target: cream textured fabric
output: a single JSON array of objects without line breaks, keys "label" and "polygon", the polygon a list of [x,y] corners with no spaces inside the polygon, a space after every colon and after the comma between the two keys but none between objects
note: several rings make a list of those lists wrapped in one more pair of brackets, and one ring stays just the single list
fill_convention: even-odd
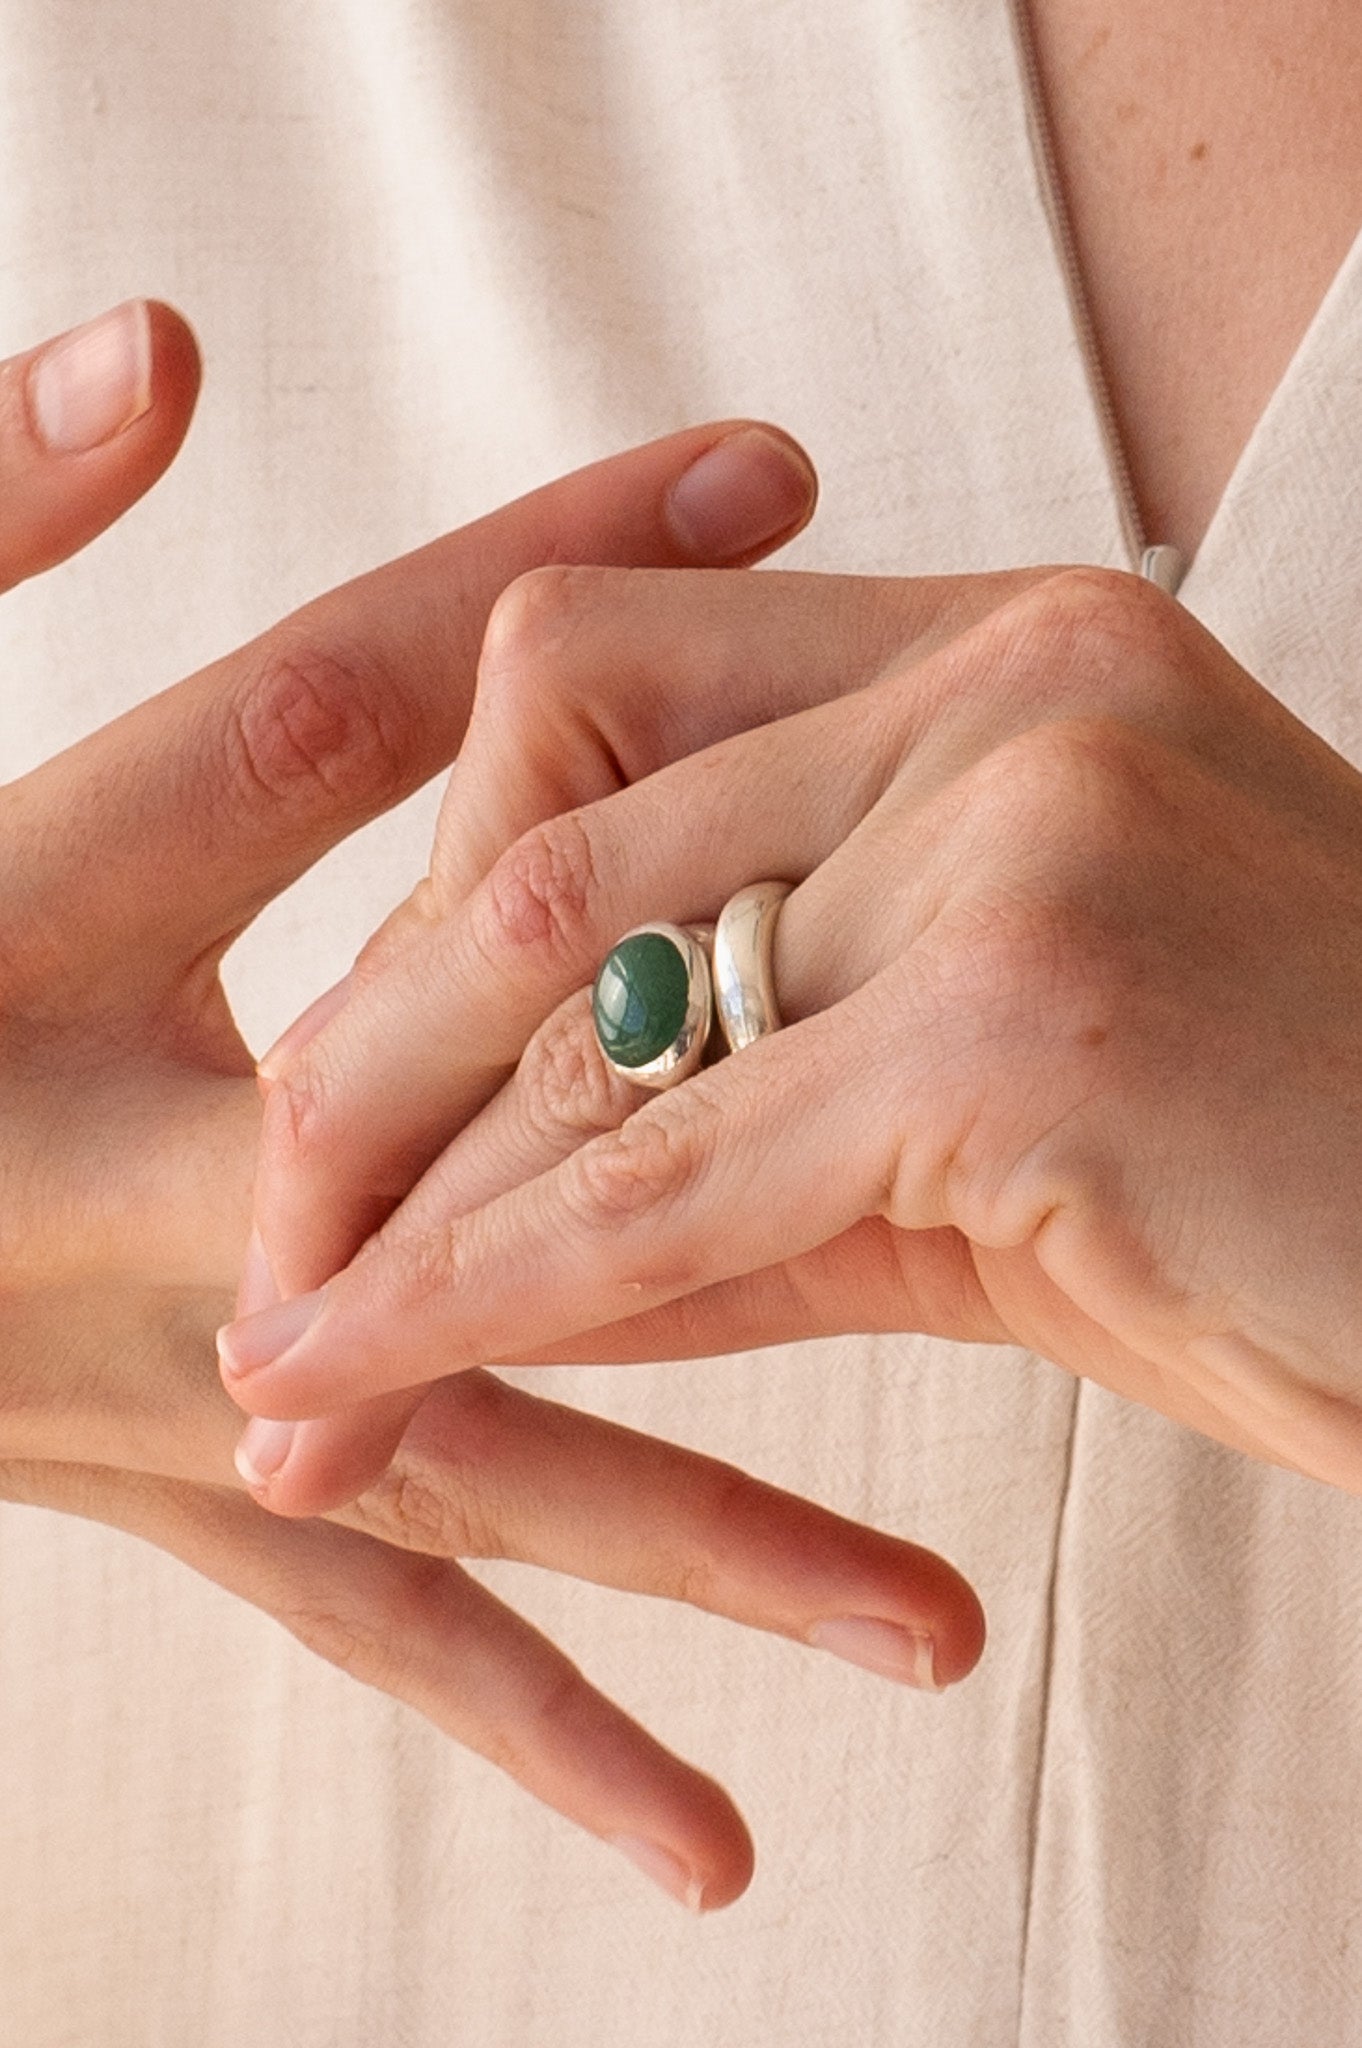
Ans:
[{"label": "cream textured fabric", "polygon": [[[910,1341],[838,1343],[698,1367],[563,1376],[571,1395],[940,1547],[974,1578],[990,1611],[991,1643],[977,1675],[945,1699],[922,1698],[725,1624],[505,1567],[488,1573],[666,1739],[732,1786],[755,1828],[762,1866],[745,1901],[701,1925],[408,1713],[315,1662],[272,1624],[134,1541],[31,1510],[0,1510],[0,2048],[747,2048],[1310,2048],[1362,2038],[1362,1504],[1243,1462],[1032,1359]],[[209,385],[189,449],[166,485],[86,557],[0,606],[0,769],[13,774],[323,588],[578,462],[689,421],[750,410],[804,436],[826,480],[820,519],[790,559],[807,566],[905,572],[1122,557],[1118,508],[1032,160],[1006,0],[7,0],[0,17],[0,349],[7,353],[136,290],[177,299],[202,332]],[[1186,601],[1330,740],[1362,760],[1362,257],[1355,250],[1245,456],[1184,590]],[[331,979],[421,865],[434,812],[429,792],[325,862],[242,946],[231,985],[258,1043]]]}]

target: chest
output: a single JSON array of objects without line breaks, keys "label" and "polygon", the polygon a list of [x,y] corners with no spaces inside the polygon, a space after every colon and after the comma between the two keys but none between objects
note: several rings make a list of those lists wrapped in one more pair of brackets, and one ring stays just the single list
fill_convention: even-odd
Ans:
[{"label": "chest", "polygon": [[1030,28],[1040,86],[1080,276],[1119,434],[1147,536],[1194,553],[1242,450],[1362,225],[1362,9],[1336,0],[1148,0],[1139,8],[1117,7],[1112,0],[1030,0]]}]

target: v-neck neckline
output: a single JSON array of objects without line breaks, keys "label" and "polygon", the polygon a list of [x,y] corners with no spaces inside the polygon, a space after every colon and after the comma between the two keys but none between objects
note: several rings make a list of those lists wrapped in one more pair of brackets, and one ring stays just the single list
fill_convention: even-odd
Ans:
[{"label": "v-neck neckline", "polygon": [[[1164,552],[1158,536],[1147,534],[1134,488],[1132,470],[1097,340],[1084,276],[1059,175],[1051,122],[1042,84],[1028,0],[1005,0],[1011,23],[1017,85],[1023,104],[1035,178],[1046,220],[1049,244],[1070,316],[1070,333],[1083,361],[1085,387],[1106,467],[1106,480],[1128,566],[1138,573],[1153,551]],[[1242,446],[1192,555],[1181,555],[1177,591],[1183,601],[1202,580],[1235,504],[1252,486],[1264,455],[1277,439],[1311,359],[1326,344],[1341,306],[1349,304],[1362,272],[1362,228],[1361,224]]]},{"label": "v-neck neckline", "polygon": [[1301,439],[1298,406],[1299,392],[1310,382],[1311,365],[1329,352],[1336,331],[1346,328],[1362,282],[1362,231],[1360,227],[1244,444],[1186,570],[1180,593],[1186,601],[1213,571],[1225,535],[1239,502],[1262,485],[1266,488],[1276,467],[1274,450]]}]

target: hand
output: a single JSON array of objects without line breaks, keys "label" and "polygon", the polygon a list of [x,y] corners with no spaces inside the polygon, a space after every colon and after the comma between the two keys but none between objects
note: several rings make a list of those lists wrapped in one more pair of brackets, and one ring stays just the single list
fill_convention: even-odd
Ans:
[{"label": "hand", "polygon": [[[0,1197],[0,1496],[91,1516],[149,1539],[273,1615],[324,1656],[411,1704],[588,1828],[625,1844],[679,1890],[722,1905],[746,1884],[752,1847],[731,1802],[595,1692],[561,1654],[452,1562],[454,1556],[507,1556],[671,1596],[919,1677],[953,1678],[976,1659],[982,1641],[977,1602],[947,1565],[914,1547],[854,1526],[722,1466],[470,1374],[427,1407],[384,1483],[337,1520],[281,1524],[244,1495],[231,1468],[236,1415],[214,1371],[211,1333],[229,1304],[246,1233],[260,1110],[253,1061],[227,1013],[217,966],[235,932],[324,849],[446,762],[461,736],[486,609],[523,564],[571,547],[664,562],[696,557],[669,525],[676,481],[723,430],[687,434],[579,475],[312,605],[261,639],[0,792],[0,1009],[5,1026],[0,1092],[6,1131]],[[167,308],[129,309],[131,392],[100,407],[97,389],[42,417],[108,431],[85,453],[37,441],[33,392],[52,394],[38,354],[0,372],[0,582],[58,559],[126,506],[166,466],[187,425],[199,374],[192,336]],[[743,498],[740,447],[721,497],[751,522],[766,488],[768,529],[797,521],[786,482],[759,474],[774,444],[758,441]],[[97,336],[94,367],[107,381],[117,350]]]},{"label": "hand", "polygon": [[[850,1329],[908,1329],[1027,1346],[1247,1452],[1356,1490],[1362,1483],[1362,1283],[1351,1238],[1362,1178],[1356,1017],[1362,1013],[1362,782],[1176,605],[1134,578],[1081,572],[894,588],[839,579],[537,579],[505,604],[430,878],[359,965],[351,999],[313,1039],[275,1060],[257,1216],[284,1293],[316,1284],[432,1158],[416,1190],[339,1276],[225,1334],[227,1384],[250,1414],[307,1419],[266,1497],[286,1512],[355,1483],[383,1454],[416,1385],[476,1360],[660,1358]],[[776,968],[788,1029],[654,1100],[602,1080],[582,991],[617,934],[646,917],[707,918],[744,882],[769,875],[799,882],[779,922]],[[540,748],[523,798],[508,767],[525,724],[505,709],[557,675],[552,734],[586,730],[590,744]],[[690,741],[675,706],[695,702],[697,727],[766,724],[649,773]]]}]

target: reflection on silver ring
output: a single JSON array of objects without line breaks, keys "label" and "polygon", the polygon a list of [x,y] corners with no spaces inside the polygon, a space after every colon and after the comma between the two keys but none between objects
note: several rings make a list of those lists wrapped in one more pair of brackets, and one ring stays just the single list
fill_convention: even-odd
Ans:
[{"label": "reflection on silver ring", "polygon": [[776,920],[792,885],[769,880],[740,890],[724,907],[717,920],[713,949],[713,973],[716,1011],[720,1028],[730,1051],[740,1050],[781,1027],[772,969],[772,952]]}]

